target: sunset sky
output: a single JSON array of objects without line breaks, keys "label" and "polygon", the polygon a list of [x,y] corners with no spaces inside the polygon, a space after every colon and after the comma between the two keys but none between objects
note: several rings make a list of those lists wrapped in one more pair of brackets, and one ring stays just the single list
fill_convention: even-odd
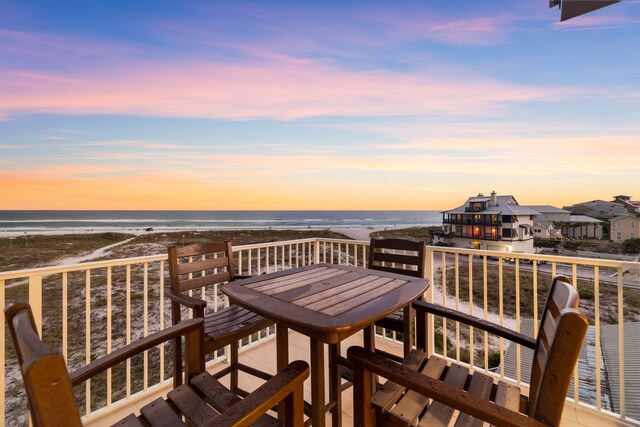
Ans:
[{"label": "sunset sky", "polygon": [[548,9],[548,0],[371,2],[317,1],[240,2],[138,1],[0,1],[0,209],[451,209],[479,192],[514,195],[521,204],[565,205],[622,194],[640,197],[640,0],[629,0],[560,24],[558,10]]}]

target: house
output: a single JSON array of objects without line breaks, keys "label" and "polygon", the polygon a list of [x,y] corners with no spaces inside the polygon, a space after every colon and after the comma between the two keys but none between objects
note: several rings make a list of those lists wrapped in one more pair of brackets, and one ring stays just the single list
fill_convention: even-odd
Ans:
[{"label": "house", "polygon": [[626,214],[611,219],[610,224],[611,231],[610,234],[610,238],[612,241],[621,242],[625,240],[640,237],[638,230],[640,226],[640,217],[630,214]]},{"label": "house", "polygon": [[630,212],[635,213],[640,213],[640,201],[632,201],[630,196],[622,195],[614,196],[613,203],[617,203],[622,205],[626,207]]},{"label": "house", "polygon": [[442,242],[462,247],[490,250],[533,253],[533,220],[537,212],[527,207],[519,205],[515,198],[511,195],[499,196],[493,191],[489,197],[479,193],[477,197],[471,197],[460,207],[443,212],[443,221],[442,232],[434,234],[434,243]]},{"label": "house", "polygon": [[553,222],[549,221],[535,221],[533,228],[533,235],[535,238],[548,239],[555,239],[559,240],[563,238],[562,234],[561,229],[555,227]]},{"label": "house", "polygon": [[568,224],[562,224],[561,227],[562,235],[568,238],[583,239],[599,239],[603,238],[605,232],[604,227],[605,221],[594,218],[584,215],[571,215],[570,220]]},{"label": "house", "polygon": [[576,215],[586,215],[590,217],[606,221],[618,216],[626,215],[628,212],[627,208],[623,205],[619,203],[610,202],[602,200],[594,200],[592,201],[586,202],[563,207],[564,210],[567,210]]}]

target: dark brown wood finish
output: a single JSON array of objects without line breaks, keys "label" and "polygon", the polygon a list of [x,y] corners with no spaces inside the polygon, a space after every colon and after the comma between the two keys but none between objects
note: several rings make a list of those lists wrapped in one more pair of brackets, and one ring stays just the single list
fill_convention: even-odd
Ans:
[{"label": "dark brown wood finish", "polygon": [[[289,328],[310,337],[312,400],[311,424],[322,427],[325,423],[325,409],[331,407],[333,424],[340,425],[341,409],[340,396],[341,392],[339,342],[363,329],[372,349],[373,326],[374,322],[408,305],[427,289],[427,281],[421,278],[348,266],[324,264],[317,264],[250,278],[226,284],[223,290],[235,303],[278,323],[278,335]],[[324,344],[329,344],[330,372],[329,376],[330,402],[325,406]],[[278,339],[278,354],[279,366],[287,360],[285,344],[287,340],[283,337]]]},{"label": "dark brown wood finish", "polygon": [[[253,277],[244,280],[228,283],[223,289],[233,302],[287,327],[328,344],[335,344],[368,326],[379,319],[402,308],[425,292],[427,285],[427,280],[381,271],[376,271],[344,265],[317,264]],[[283,284],[282,293],[277,292],[278,286]]]},{"label": "dark brown wood finish", "polygon": [[[230,383],[232,390],[247,393],[238,388],[238,372],[241,371],[267,379],[269,374],[255,369],[248,369],[238,361],[238,344],[239,340],[271,325],[270,321],[241,307],[234,305],[215,311],[206,309],[207,305],[206,301],[184,294],[184,292],[234,281],[236,277],[234,270],[234,262],[231,242],[217,242],[199,243],[181,247],[168,247],[170,282],[170,286],[165,293],[170,300],[173,324],[177,324],[181,319],[181,307],[185,306],[192,310],[193,318],[204,318],[204,350],[206,354],[230,346],[230,363],[223,373],[230,374]],[[174,366],[180,366],[182,357],[179,346],[174,346]],[[178,374],[174,371],[174,388],[182,382]]]},{"label": "dark brown wood finish", "polygon": [[[378,239],[372,238],[369,247],[369,269],[387,271],[421,278],[425,278],[426,264],[426,244],[423,240],[419,242],[401,239]],[[405,357],[410,352],[413,346],[410,322],[404,322],[405,316],[414,317],[412,309],[409,305],[403,310],[399,310],[376,322],[377,326],[392,330],[403,334],[403,344]]]},{"label": "dark brown wood finish", "polygon": [[[560,422],[568,388],[588,325],[585,316],[577,310],[579,299],[578,294],[565,276],[559,276],[554,279],[541,321],[538,335],[533,344],[534,352],[531,382],[528,398],[522,395],[519,388],[501,381],[495,384],[492,378],[479,372],[471,373],[467,367],[448,363],[443,359],[433,354],[421,369],[424,353],[420,350],[412,351],[401,364],[360,347],[353,347],[348,350],[348,357],[354,368],[354,381],[364,381],[364,387],[356,383],[354,389],[354,412],[356,425],[390,425],[447,426],[456,411],[460,411],[455,426],[480,426],[485,421],[495,425],[514,426],[558,426]],[[531,340],[503,329],[456,314],[453,319],[465,322],[508,339],[513,339],[515,343],[532,347]],[[372,371],[390,380],[373,397],[365,391],[370,384],[367,379]],[[425,318],[422,314],[449,315],[449,311],[420,302],[414,304],[420,318]]]},{"label": "dark brown wood finish", "polygon": [[201,349],[203,332],[202,319],[187,320],[137,341],[96,360],[90,364],[70,374],[61,354],[42,343],[37,332],[29,304],[18,304],[5,309],[5,314],[23,376],[33,422],[36,427],[82,426],[72,387],[146,350],[180,336],[186,336],[186,359],[190,367],[186,367],[188,383],[178,387],[168,393],[168,402],[159,398],[142,407],[138,418],[133,413],[114,425],[121,426],[184,426],[183,417],[193,426],[240,426],[253,425],[260,426],[279,425],[276,419],[264,414],[280,402],[284,402],[286,410],[283,421],[286,426],[303,427],[303,382],[309,375],[309,365],[304,361],[295,361],[287,366],[244,399],[227,389],[214,377],[204,371],[204,355]]}]

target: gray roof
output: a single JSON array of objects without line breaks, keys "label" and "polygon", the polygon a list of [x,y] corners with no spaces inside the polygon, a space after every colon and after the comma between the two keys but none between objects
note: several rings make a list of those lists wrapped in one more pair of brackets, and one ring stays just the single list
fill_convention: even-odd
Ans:
[{"label": "gray roof", "polygon": [[[617,324],[601,326],[600,340],[601,344],[601,400],[603,409],[620,413],[620,362],[618,342],[619,328]],[[640,362],[640,322],[629,322],[623,324],[624,336],[624,371],[625,393],[625,415],[629,418],[640,420]],[[595,388],[596,378],[595,326],[589,326],[578,360],[580,402],[596,405],[596,392]],[[511,378],[516,378],[516,345],[512,344],[507,347],[503,360],[505,375]],[[521,346],[521,380],[527,384],[530,380],[531,363],[533,356],[533,350]],[[532,319],[521,319],[521,332],[532,337],[533,323]],[[573,395],[573,380],[569,389],[569,395]]]},{"label": "gray roof", "polygon": [[[580,401],[592,405],[596,406],[596,394],[595,385],[596,381],[595,358],[595,327],[589,326],[587,332],[578,360],[579,390]],[[503,362],[505,375],[515,379],[517,374],[516,367],[516,344],[510,344],[505,353]],[[533,350],[525,347],[521,347],[521,380],[526,383],[530,383],[531,368],[533,356]],[[607,376],[603,357],[601,354],[601,396],[602,408],[608,410],[613,410],[608,384],[606,381]],[[521,333],[529,336],[533,336],[533,319],[521,319]],[[569,389],[569,395],[573,396],[574,384],[572,379]]]},{"label": "gray roof", "polygon": [[[519,205],[513,196],[508,195],[506,196],[496,196],[496,206],[491,206],[484,210],[479,212],[473,212],[475,213],[485,215],[497,214],[508,215],[537,215],[538,212],[528,207]],[[471,202],[486,201],[490,201],[490,197],[470,197],[463,205],[451,210],[443,211],[443,213],[455,214],[460,213],[471,213],[464,210]]]},{"label": "gray roof", "polygon": [[553,222],[551,221],[536,221],[535,223],[534,221],[534,226],[539,226],[548,229],[549,227],[554,228],[555,228]]},{"label": "gray roof", "polygon": [[[624,323],[623,327],[624,331],[624,370],[625,392],[625,402],[626,416],[640,421],[640,388],[638,385],[640,382],[640,322],[633,322],[631,323]],[[620,412],[620,361],[618,349],[618,324],[614,325],[606,325],[601,327],[601,334],[602,350],[610,384],[614,408],[616,412]]]},{"label": "gray roof", "polygon": [[543,213],[562,213],[566,214],[570,213],[570,211],[552,206],[550,205],[527,205],[526,207],[530,208],[542,214]]},{"label": "gray roof", "polygon": [[584,215],[571,215],[570,218],[570,223],[600,223],[604,221]]}]

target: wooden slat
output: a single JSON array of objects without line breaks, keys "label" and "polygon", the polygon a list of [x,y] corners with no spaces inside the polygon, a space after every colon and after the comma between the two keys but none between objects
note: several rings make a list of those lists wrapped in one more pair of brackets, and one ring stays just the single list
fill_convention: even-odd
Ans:
[{"label": "wooden slat", "polygon": [[518,412],[519,411],[520,401],[521,392],[519,387],[507,383],[500,380],[498,383],[495,400],[495,404],[502,407]]},{"label": "wooden slat", "polygon": [[[444,427],[448,425],[451,418],[454,412],[454,409],[438,401],[434,401],[429,407],[420,421],[419,426],[421,427],[426,426],[433,427],[440,426]],[[459,365],[451,365],[448,370],[445,376],[444,383],[453,387],[460,389],[464,387],[469,372],[467,368]]]},{"label": "wooden slat", "polygon": [[213,269],[217,268],[228,267],[229,265],[229,258],[225,257],[219,258],[213,258],[178,264],[178,274],[181,275],[200,271]]},{"label": "wooden slat", "polygon": [[273,295],[280,300],[290,302],[297,301],[296,304],[301,304],[297,302],[303,298],[309,298],[308,302],[324,298],[323,293],[336,289],[335,293],[350,289],[353,285],[353,283],[364,280],[368,281],[375,280],[376,277],[371,277],[365,274],[357,272],[347,272],[349,273],[301,287]]},{"label": "wooden slat", "polygon": [[421,276],[418,271],[414,270],[410,270],[385,266],[374,265],[371,267],[376,270],[389,272],[390,273],[406,275],[417,277],[421,277]]},{"label": "wooden slat", "polygon": [[393,281],[386,283],[375,289],[338,304],[336,304],[319,311],[324,314],[331,316],[336,316],[346,312],[365,303],[375,299],[407,283],[405,280],[393,280]]},{"label": "wooden slat", "polygon": [[[391,409],[390,413],[393,417],[398,419],[407,425],[415,425],[418,417],[428,403],[428,398],[414,391],[408,391],[399,401],[395,407]],[[425,366],[421,371],[422,374],[435,379],[439,379],[446,367],[446,361],[438,356],[431,356]]]},{"label": "wooden slat", "polygon": [[348,282],[334,286],[322,287],[320,290],[316,289],[311,289],[301,294],[296,298],[290,301],[295,304],[301,306],[306,307],[314,303],[334,295],[341,294],[358,286],[367,284],[376,280],[380,280],[381,278],[374,276],[367,276],[363,277],[359,274],[356,276],[346,275],[340,276],[340,279],[350,279]]},{"label": "wooden slat", "polygon": [[353,297],[377,288],[392,281],[392,279],[382,277],[376,278],[375,277],[371,280],[359,279],[339,289],[329,289],[320,293],[314,298],[306,298],[292,301],[294,304],[302,306],[312,310],[319,311],[327,307],[337,303],[344,302],[345,299]]},{"label": "wooden slat", "polygon": [[218,283],[228,282],[230,278],[230,272],[223,272],[219,273],[180,281],[179,286],[180,287],[179,292],[184,292],[189,290],[201,288],[201,287]]},{"label": "wooden slat", "polygon": [[191,384],[199,390],[204,396],[204,398],[212,407],[221,412],[227,410],[234,404],[240,401],[241,399],[238,395],[230,391],[222,384],[208,373],[206,372],[198,375],[191,380]]},{"label": "wooden slat", "polygon": [[219,414],[213,408],[206,404],[190,386],[184,384],[167,393],[167,397],[178,409],[186,418],[190,423],[197,427],[202,426],[211,425],[211,421]]},{"label": "wooden slat", "polygon": [[414,266],[417,266],[420,262],[420,258],[415,255],[409,255],[393,253],[374,252],[374,262],[385,262],[403,264]]},{"label": "wooden slat", "polygon": [[385,249],[404,250],[419,251],[424,244],[422,241],[418,242],[408,240],[396,239],[374,239],[374,249]]},{"label": "wooden slat", "polygon": [[[479,372],[475,372],[472,376],[468,391],[469,394],[474,395],[480,398],[488,400],[491,394],[493,386],[493,378]],[[484,421],[473,417],[465,413],[460,413],[457,420],[456,419],[455,427],[481,427],[484,425]]]},{"label": "wooden slat", "polygon": [[303,278],[299,278],[295,280],[284,279],[256,288],[256,290],[268,295],[272,295],[305,286],[309,284],[318,282],[329,279],[333,277],[346,274],[347,272],[343,270],[329,270],[320,272],[317,274],[307,276]]},{"label": "wooden slat", "polygon": [[114,424],[112,424],[112,427],[143,427],[144,425],[134,414],[130,414],[125,418]]},{"label": "wooden slat", "polygon": [[196,256],[206,254],[211,254],[215,253],[226,252],[228,248],[227,242],[209,242],[205,243],[198,243],[180,247],[175,247],[175,250],[177,257],[183,257]]},{"label": "wooden slat", "polygon": [[319,267],[303,271],[296,272],[294,273],[281,275],[270,279],[260,280],[253,283],[246,284],[245,286],[250,289],[259,290],[263,286],[287,280],[295,281],[304,279],[308,276],[313,276],[321,273],[330,270],[334,271],[336,269],[331,269],[328,267]]},{"label": "wooden slat", "polygon": [[142,407],[140,411],[143,418],[149,424],[155,427],[187,426],[182,420],[162,398],[158,398],[152,402]]},{"label": "wooden slat", "polygon": [[[378,389],[371,399],[372,404],[380,408],[383,412],[387,412],[400,396],[404,392],[405,388],[396,383],[388,381]],[[402,363],[405,366],[411,369],[417,370],[424,360],[426,356],[425,352],[421,350],[412,350],[406,357]]]}]

